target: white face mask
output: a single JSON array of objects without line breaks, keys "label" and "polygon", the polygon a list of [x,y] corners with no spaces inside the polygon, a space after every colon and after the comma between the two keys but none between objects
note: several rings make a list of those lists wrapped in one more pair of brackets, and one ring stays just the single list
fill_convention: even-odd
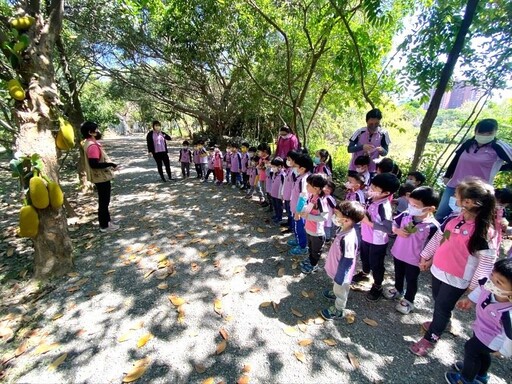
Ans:
[{"label": "white face mask", "polygon": [[367,194],[368,198],[374,199],[379,198],[380,198],[381,194],[380,192],[372,191],[368,191]]},{"label": "white face mask", "polygon": [[365,172],[364,168],[358,167],[356,169],[357,174],[358,173],[363,173]]},{"label": "white face mask", "polygon": [[414,185],[416,185],[414,180],[408,179],[405,181],[405,184],[410,185],[416,186]]},{"label": "white face mask", "polygon": [[456,200],[455,196],[451,196],[449,200],[449,206],[455,214],[456,213],[460,213],[461,211],[461,207],[459,207],[456,203],[457,200]]},{"label": "white face mask", "polygon": [[292,167],[293,166],[293,162],[290,160],[286,160],[286,164],[288,167]]},{"label": "white face mask", "polygon": [[344,185],[346,189],[352,189],[353,187],[352,183],[348,182],[347,181]]},{"label": "white face mask", "polygon": [[495,135],[481,135],[475,134],[475,139],[479,145],[483,145],[487,144],[491,142],[495,139]]},{"label": "white face mask", "polygon": [[333,215],[332,218],[332,223],[337,227],[342,228],[343,226],[343,222],[335,215]]},{"label": "white face mask", "polygon": [[423,215],[423,212],[424,208],[420,208],[414,207],[409,204],[407,209],[410,215],[415,216],[419,216]]},{"label": "white face mask", "polygon": [[495,285],[489,278],[485,283],[483,287],[488,291],[495,295],[496,296],[502,297],[506,297],[509,299],[508,300],[512,302],[512,292],[502,290]]},{"label": "white face mask", "polygon": [[297,168],[293,168],[293,170],[292,171],[295,176],[299,176],[298,169]]}]

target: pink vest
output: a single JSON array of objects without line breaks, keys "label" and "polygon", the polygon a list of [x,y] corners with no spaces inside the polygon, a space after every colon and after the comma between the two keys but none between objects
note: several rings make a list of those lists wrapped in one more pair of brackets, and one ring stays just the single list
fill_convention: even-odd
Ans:
[{"label": "pink vest", "polygon": [[[353,228],[346,232],[340,232],[334,240],[329,250],[325,265],[325,270],[328,276],[333,279],[336,275],[340,261],[344,258],[348,258],[353,260],[352,266],[350,272],[345,277],[345,282],[349,283],[352,279],[352,278],[356,264],[358,249],[358,240],[356,230]],[[343,251],[341,248],[341,240],[344,239],[345,245]]]}]

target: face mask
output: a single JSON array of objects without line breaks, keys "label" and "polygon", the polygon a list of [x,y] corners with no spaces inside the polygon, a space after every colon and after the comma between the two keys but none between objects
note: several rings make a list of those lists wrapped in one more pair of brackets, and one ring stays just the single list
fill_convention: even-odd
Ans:
[{"label": "face mask", "polygon": [[333,215],[332,218],[332,223],[337,227],[342,228],[343,226],[343,221],[339,219],[336,215]]},{"label": "face mask", "polygon": [[414,207],[409,204],[407,209],[410,215],[415,216],[419,216],[423,215],[423,213],[424,207],[423,209],[421,208]]},{"label": "face mask", "polygon": [[292,171],[295,176],[299,176],[298,169],[297,168],[293,168],[293,170]]},{"label": "face mask", "polygon": [[288,167],[292,167],[293,166],[293,162],[290,160],[286,160],[286,164]]},{"label": "face mask", "polygon": [[356,170],[357,173],[364,173],[365,171],[363,168],[359,167],[357,167]]},{"label": "face mask", "polygon": [[489,279],[485,282],[484,287],[485,289],[490,292],[496,296],[503,297],[508,297],[508,301],[512,301],[512,298],[509,296],[512,296],[512,292],[508,291],[505,291],[499,288]]},{"label": "face mask", "polygon": [[316,165],[320,164],[321,159],[318,157],[314,157],[313,160],[314,165]]},{"label": "face mask", "polygon": [[250,152],[248,153],[249,157],[251,157],[252,158],[255,154],[252,152]]},{"label": "face mask", "polygon": [[405,184],[415,186],[416,184],[414,180],[408,179],[405,181]]},{"label": "face mask", "polygon": [[183,149],[186,150],[188,149],[188,146],[184,146]]},{"label": "face mask", "polygon": [[479,145],[483,145],[487,144],[491,142],[495,139],[495,135],[480,135],[476,134],[475,137],[475,139]]},{"label": "face mask", "polygon": [[277,167],[271,167],[271,171],[274,173],[277,173],[278,171]]},{"label": "face mask", "polygon": [[449,200],[449,206],[455,214],[456,213],[460,213],[461,211],[461,207],[460,207],[456,204],[456,200],[455,196],[451,196]]},{"label": "face mask", "polygon": [[368,197],[372,199],[380,198],[381,194],[380,192],[372,191],[368,191],[367,194]]},{"label": "face mask", "polygon": [[346,189],[351,189],[353,188],[353,184],[349,182],[346,182],[344,185]]}]

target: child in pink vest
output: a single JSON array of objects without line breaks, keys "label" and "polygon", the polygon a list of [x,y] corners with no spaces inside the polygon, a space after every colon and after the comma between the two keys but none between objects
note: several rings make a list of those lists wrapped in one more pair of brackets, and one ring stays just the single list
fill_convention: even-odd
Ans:
[{"label": "child in pink vest", "polygon": [[285,177],[284,165],[284,161],[279,157],[275,157],[271,162],[273,178],[271,186],[271,190],[272,206],[274,210],[274,215],[271,220],[276,224],[280,224],[282,220],[283,210],[283,189]]}]

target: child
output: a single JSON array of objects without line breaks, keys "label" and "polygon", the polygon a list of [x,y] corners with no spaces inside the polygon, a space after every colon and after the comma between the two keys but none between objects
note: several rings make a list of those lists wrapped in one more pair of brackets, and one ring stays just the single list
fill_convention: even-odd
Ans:
[{"label": "child", "polygon": [[399,187],[399,181],[396,176],[390,173],[383,173],[375,176],[372,180],[368,193],[367,213],[361,222],[361,231],[362,241],[360,250],[360,254],[362,263],[362,271],[355,275],[353,279],[353,283],[359,283],[365,281],[369,281],[369,273],[372,272],[374,281],[372,286],[365,299],[371,301],[378,301],[382,294],[382,284],[385,270],[384,261],[386,253],[389,236],[392,232],[392,211],[389,196],[396,192]]},{"label": "child", "polygon": [[226,178],[226,184],[230,183],[231,163],[231,155],[232,151],[230,142],[228,143],[226,147],[226,151],[223,158],[225,168]]},{"label": "child", "polygon": [[335,320],[343,318],[347,314],[346,305],[350,288],[350,284],[355,268],[359,245],[358,237],[355,230],[354,225],[362,220],[365,214],[364,208],[360,203],[353,201],[344,201],[334,208],[333,222],[340,230],[335,238],[333,243],[330,248],[325,265],[325,270],[327,274],[333,281],[333,290],[324,290],[323,294],[327,299],[335,301],[334,306],[321,310],[321,316],[327,320]]},{"label": "child", "polygon": [[408,207],[409,203],[409,196],[412,191],[416,188],[413,184],[409,183],[404,183],[406,184],[402,184],[398,190],[398,197],[397,199],[392,201],[396,206],[396,214],[400,214],[405,211]]},{"label": "child", "polygon": [[199,158],[201,170],[201,179],[202,177],[203,179],[206,174],[208,166],[208,153],[206,149],[204,147],[205,142],[201,140],[198,142],[199,152]]},{"label": "child", "polygon": [[202,177],[202,169],[200,163],[200,149],[198,144],[197,141],[194,145],[193,158],[193,160],[197,176],[196,177],[196,178],[201,179]]},{"label": "child", "polygon": [[179,162],[181,163],[181,167],[182,177],[184,179],[190,177],[190,164],[192,160],[192,154],[189,148],[189,142],[185,140],[182,144],[183,147],[180,149],[179,156]]},{"label": "child", "polygon": [[258,155],[259,159],[257,167],[259,183],[258,184],[258,193],[260,196],[260,203],[262,207],[268,207],[271,203],[265,200],[266,194],[266,186],[267,176],[266,172],[267,164],[269,167],[269,158],[270,148],[265,144],[260,144],[257,149],[258,151]]},{"label": "child", "polygon": [[325,235],[325,240],[328,244],[334,236],[335,238],[336,229],[336,225],[333,226],[332,217],[333,219],[334,209],[336,206],[336,201],[333,195],[336,188],[335,183],[328,179],[326,186],[324,188],[324,197],[325,203],[328,210],[328,214],[324,225]]},{"label": "child", "polygon": [[315,166],[313,172],[314,173],[321,173],[325,174],[328,178],[332,178],[332,159],[328,151],[324,149],[320,149],[322,150],[317,151],[314,158],[313,157],[313,162]]},{"label": "child", "polygon": [[207,182],[210,174],[212,174],[212,178],[213,178],[215,182],[215,178],[214,167],[215,167],[214,162],[214,149],[215,148],[212,147],[208,148],[208,168],[206,174],[205,174],[203,182]]},{"label": "child", "polygon": [[369,171],[370,159],[371,158],[367,155],[360,155],[355,159],[354,163],[356,167],[356,173],[362,176],[364,180],[365,188],[369,186],[370,185],[371,175]]},{"label": "child", "polygon": [[239,150],[238,144],[232,142],[231,149],[231,167],[230,172],[231,170],[231,180],[232,188],[235,189],[240,183],[241,178],[242,160],[242,156]]},{"label": "child", "polygon": [[[393,232],[397,237],[391,249],[391,253],[394,257],[395,277],[394,287],[389,287],[383,291],[383,296],[389,300],[400,300],[394,309],[403,314],[409,314],[414,308],[414,301],[418,286],[418,279],[420,272],[419,264],[422,259],[429,260],[433,255],[437,244],[435,240],[430,243],[436,233],[441,234],[440,225],[434,218],[433,213],[439,203],[439,194],[429,187],[420,187],[413,190],[410,195],[408,209],[403,213],[398,215],[393,221]],[[406,280],[407,288],[404,296],[404,279]]]},{"label": "child", "polygon": [[[496,208],[497,213],[495,226],[498,230],[498,236],[496,236],[496,249],[500,250],[503,234],[507,235],[510,231],[509,232],[508,222],[505,216],[506,212],[505,213],[506,208],[512,204],[512,191],[506,188],[500,188],[495,190]],[[507,252],[510,254],[512,248]]]},{"label": "child", "polygon": [[488,373],[491,363],[491,353],[498,351],[505,357],[510,357],[512,353],[512,324],[511,320],[512,308],[512,260],[504,259],[495,263],[490,277],[479,280],[479,286],[465,298],[457,302],[457,308],[464,310],[470,310],[476,303],[476,319],[473,325],[473,336],[465,343],[464,352],[464,361],[457,361],[453,366],[457,372],[446,372],[445,377],[446,381],[451,384],[482,383],[488,383],[490,378]]},{"label": "child", "polygon": [[272,206],[274,210],[274,215],[272,220],[275,224],[279,224],[282,220],[283,208],[283,202],[282,198],[284,179],[285,181],[284,161],[279,157],[275,157],[271,162],[273,177],[271,188]]},{"label": "child", "polygon": [[312,174],[307,177],[306,182],[306,189],[309,197],[305,209],[296,213],[305,220],[304,226],[306,231],[307,239],[307,243],[309,251],[309,257],[300,263],[301,272],[305,274],[310,274],[317,271],[322,249],[325,241],[324,223],[327,217],[328,213],[325,202],[322,198],[324,194],[323,190],[327,184],[327,177],[323,174]]},{"label": "child", "polygon": [[295,166],[294,170],[296,178],[292,191],[290,199],[290,208],[294,219],[293,224],[294,239],[289,240],[287,244],[294,247],[289,252],[290,255],[304,255],[308,254],[307,243],[307,238],[304,225],[305,225],[304,219],[297,214],[297,207],[300,196],[307,197],[306,182],[307,177],[310,175],[313,168],[313,163],[309,155],[301,154],[295,161]]},{"label": "child", "polygon": [[240,189],[243,190],[247,190],[249,187],[249,176],[247,173],[248,164],[249,160],[249,155],[248,153],[249,145],[246,141],[241,144],[241,154],[242,158],[241,169],[241,182]]},{"label": "child", "polygon": [[214,173],[216,181],[216,185],[218,186],[222,185],[223,179],[224,178],[222,165],[223,167],[223,159],[222,154],[220,150],[216,145],[214,148],[213,164],[214,166]]},{"label": "child", "polygon": [[293,170],[295,166],[295,161],[301,154],[297,151],[293,150],[288,152],[286,161],[285,172],[285,178],[283,188],[283,195],[284,207],[286,212],[287,218],[287,222],[282,225],[288,227],[289,231],[293,231],[293,226],[294,222],[290,205],[290,201],[293,187],[295,183],[296,179],[295,172],[294,174]]},{"label": "child", "polygon": [[257,166],[259,159],[256,155],[257,149],[254,147],[250,147],[248,153],[249,161],[248,159],[247,174],[249,178],[248,181],[248,189],[245,198],[248,199],[252,199],[253,194],[255,191],[257,172]]},{"label": "child", "polygon": [[424,174],[418,171],[413,171],[415,172],[410,172],[407,174],[407,178],[405,182],[406,184],[409,183],[417,187],[421,186],[426,180],[426,178]]},{"label": "child", "polygon": [[466,178],[458,185],[455,191],[457,205],[461,207],[462,211],[458,216],[449,219],[441,226],[444,231],[443,236],[437,236],[440,245],[435,252],[433,259],[428,262],[424,259],[420,263],[420,269],[425,270],[432,264],[430,271],[432,275],[432,293],[435,304],[432,322],[424,322],[422,326],[426,331],[424,337],[409,347],[410,351],[419,356],[425,356],[433,349],[450,321],[452,311],[456,303],[469,287],[470,291],[477,287],[478,280],[489,275],[496,257],[496,249],[493,249],[493,238],[496,234],[493,225],[495,217],[495,201],[492,187],[479,178]]},{"label": "child", "polygon": [[365,188],[365,180],[363,176],[357,173],[355,174],[349,174],[347,178],[347,182],[345,184],[345,188],[348,190],[345,196],[345,200],[352,201],[356,201],[364,205],[366,201],[366,198],[364,190]]},{"label": "child", "polygon": [[377,174],[384,173],[393,173],[399,179],[401,179],[402,175],[402,173],[398,165],[390,158],[384,157],[379,160],[376,164],[376,172]]}]

